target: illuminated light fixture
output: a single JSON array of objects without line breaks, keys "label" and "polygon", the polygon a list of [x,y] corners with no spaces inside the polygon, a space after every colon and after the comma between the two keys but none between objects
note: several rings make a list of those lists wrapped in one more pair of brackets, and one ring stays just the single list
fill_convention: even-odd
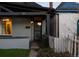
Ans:
[{"label": "illuminated light fixture", "polygon": [[35,22],[31,21],[30,24],[31,22],[31,24]]},{"label": "illuminated light fixture", "polygon": [[38,22],[37,25],[41,26],[41,22]]},{"label": "illuminated light fixture", "polygon": [[9,21],[9,19],[3,19],[3,21]]}]

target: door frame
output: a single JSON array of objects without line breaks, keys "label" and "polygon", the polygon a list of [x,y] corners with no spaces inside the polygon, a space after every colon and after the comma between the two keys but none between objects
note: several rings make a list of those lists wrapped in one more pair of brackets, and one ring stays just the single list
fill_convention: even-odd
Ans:
[{"label": "door frame", "polygon": [[41,22],[40,30],[41,40],[42,38],[42,21],[34,21],[34,26],[33,24],[34,29],[33,30],[34,32],[33,39],[36,40],[35,37],[35,23],[37,22]]}]

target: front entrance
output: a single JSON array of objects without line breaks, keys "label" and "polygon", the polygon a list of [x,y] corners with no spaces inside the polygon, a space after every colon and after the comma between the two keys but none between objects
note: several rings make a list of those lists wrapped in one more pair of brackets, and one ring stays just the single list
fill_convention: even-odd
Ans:
[{"label": "front entrance", "polygon": [[31,20],[31,37],[32,41],[36,41],[42,39],[42,20],[40,18],[42,17],[35,17],[34,20]]},{"label": "front entrance", "polygon": [[34,20],[34,40],[38,40],[42,39],[42,21],[41,17],[35,17]]},{"label": "front entrance", "polygon": [[39,44],[40,42],[41,44],[42,34],[42,19],[41,21],[39,17],[35,17],[34,20],[31,20],[31,37],[32,41],[31,39],[31,44],[34,48],[38,46]]},{"label": "front entrance", "polygon": [[34,24],[34,40],[38,40],[42,39],[42,26],[41,22],[35,21]]}]

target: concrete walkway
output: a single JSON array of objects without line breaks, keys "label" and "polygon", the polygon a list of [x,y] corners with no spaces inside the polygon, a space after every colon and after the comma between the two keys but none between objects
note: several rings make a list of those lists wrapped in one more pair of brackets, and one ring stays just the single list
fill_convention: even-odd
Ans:
[{"label": "concrete walkway", "polygon": [[37,57],[38,53],[38,52],[32,49],[30,52],[29,58],[30,57]]},{"label": "concrete walkway", "polygon": [[38,43],[32,43],[31,49],[29,57],[37,57],[39,48],[40,47],[36,44]]}]

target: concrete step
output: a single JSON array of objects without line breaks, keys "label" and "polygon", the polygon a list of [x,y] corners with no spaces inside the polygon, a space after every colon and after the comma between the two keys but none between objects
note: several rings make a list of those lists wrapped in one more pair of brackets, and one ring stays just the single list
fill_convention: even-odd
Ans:
[{"label": "concrete step", "polygon": [[39,48],[40,48],[36,42],[32,42],[31,49],[29,57],[37,57]]},{"label": "concrete step", "polygon": [[32,49],[31,49],[29,57],[37,57],[38,53],[38,52]]}]

